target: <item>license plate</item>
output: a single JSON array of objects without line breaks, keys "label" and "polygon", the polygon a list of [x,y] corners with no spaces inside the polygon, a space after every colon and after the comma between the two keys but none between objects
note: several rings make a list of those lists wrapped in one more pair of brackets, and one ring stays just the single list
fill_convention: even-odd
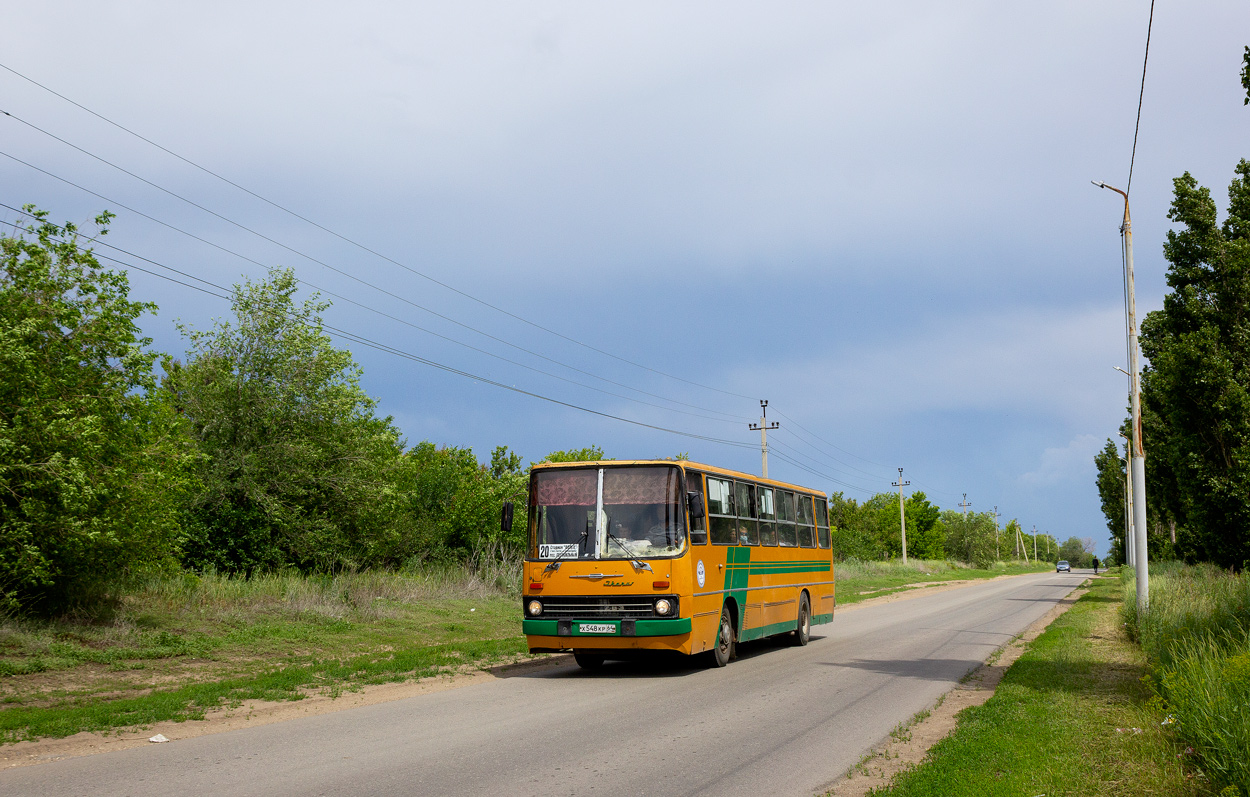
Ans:
[{"label": "license plate", "polygon": [[616,632],[616,628],[614,624],[600,623],[580,623],[578,628],[580,633],[587,634],[612,634]]}]

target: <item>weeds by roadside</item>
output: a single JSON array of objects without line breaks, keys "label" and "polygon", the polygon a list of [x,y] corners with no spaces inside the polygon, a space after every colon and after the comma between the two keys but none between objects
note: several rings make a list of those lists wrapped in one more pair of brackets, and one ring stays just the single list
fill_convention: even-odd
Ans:
[{"label": "weeds by roadside", "polygon": [[0,741],[59,736],[159,721],[201,718],[207,709],[250,699],[293,700],[315,691],[334,693],[368,684],[407,680],[470,667],[481,667],[525,652],[515,589],[503,571],[448,567],[396,573],[377,571],[308,577],[284,573],[245,578],[187,574],[138,582],[99,615],[40,622],[7,620],[0,624]]},{"label": "weeds by roadside", "polygon": [[1142,616],[1137,612],[1135,582],[1130,571],[1123,578],[1123,613],[1127,628],[1139,641],[1152,666],[1153,681],[1168,715],[1164,721],[1188,746],[1199,765],[1214,782],[1227,788],[1222,794],[1250,794],[1250,764],[1245,753],[1250,750],[1250,573],[1235,574],[1209,565],[1187,566],[1177,563],[1151,564],[1150,606]]},{"label": "weeds by roadside", "polygon": [[889,788],[872,792],[880,797],[910,795],[1137,794],[1204,795],[1213,793],[1205,780],[1197,776],[1163,720],[1166,716],[1150,700],[1146,660],[1127,636],[1119,618],[1120,587],[1113,579],[1094,579],[1089,592],[1036,639],[1007,671],[994,696],[985,704],[962,711],[956,731],[933,747],[922,764],[898,776]]}]

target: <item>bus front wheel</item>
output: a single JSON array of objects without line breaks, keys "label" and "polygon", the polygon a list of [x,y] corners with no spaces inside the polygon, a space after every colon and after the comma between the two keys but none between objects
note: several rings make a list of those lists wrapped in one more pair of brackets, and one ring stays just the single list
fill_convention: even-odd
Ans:
[{"label": "bus front wheel", "polygon": [[605,655],[578,652],[574,652],[574,658],[579,667],[585,670],[595,670],[600,668],[605,663]]},{"label": "bus front wheel", "polygon": [[806,646],[810,640],[811,622],[811,616],[809,600],[807,595],[803,594],[800,599],[796,630],[793,641],[796,646]]},{"label": "bus front wheel", "polygon": [[735,632],[730,612],[730,608],[727,604],[722,611],[716,644],[712,652],[712,661],[715,667],[723,667],[727,665],[735,653]]}]

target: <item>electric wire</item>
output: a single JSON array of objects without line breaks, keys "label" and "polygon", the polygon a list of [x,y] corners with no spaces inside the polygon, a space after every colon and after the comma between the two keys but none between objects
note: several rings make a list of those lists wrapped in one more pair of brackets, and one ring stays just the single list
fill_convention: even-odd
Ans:
[{"label": "electric wire", "polygon": [[[776,411],[776,414],[817,440],[847,455],[871,464],[881,467],[890,467],[888,466],[868,459],[841,448],[810,431],[780,411]],[[880,478],[879,474],[873,474],[866,471],[859,471],[875,478]],[[847,467],[854,467],[846,463],[841,463],[847,465]]]},{"label": "electric wire", "polygon": [[[851,483],[838,478],[822,470],[816,470],[821,464],[789,447],[771,440],[768,449],[772,453],[797,467],[802,467],[809,472],[817,475],[833,483],[853,490],[871,493],[873,489],[860,485]],[[798,461],[796,457],[804,459],[813,465],[804,465]]]},{"label": "electric wire", "polygon": [[750,399],[754,397],[707,385],[662,371],[628,359],[591,345],[537,323],[441,281],[320,224],[217,173],[139,134],[0,62],[1,68],[71,104],[112,126],[253,197],[355,247],[461,296],[532,327],[587,349],[635,367],[687,384],[738,398]]},{"label": "electric wire", "polygon": [[[856,479],[857,475],[847,474],[821,456],[823,452],[811,446],[802,438],[795,436],[784,427],[776,429],[777,434],[786,433],[790,434],[792,442],[806,446],[812,451],[816,451],[816,456],[802,452],[790,447],[785,447],[795,456],[801,457],[815,466],[823,468],[830,468],[832,472],[841,474],[841,478]],[[784,445],[775,439],[770,439],[769,443],[770,449],[775,445]],[[875,481],[880,481],[882,477],[876,476],[868,476]]]},{"label": "electric wire", "polygon": [[[242,225],[238,224],[210,211],[206,211],[244,230],[284,248],[310,261],[381,293],[448,322],[501,344],[592,378],[629,390],[678,405],[685,406],[722,416],[719,420],[740,422],[746,420],[745,416],[738,416],[703,407],[656,394],[615,381],[551,358],[466,324],[415,302],[322,261],[279,243]],[[6,152],[0,151],[1,155],[52,178],[162,226],[262,268],[267,268],[263,263],[166,222],[128,205],[99,193]],[[203,210],[198,204],[174,194],[103,159],[82,150],[74,145],[68,145],[139,180]],[[318,289],[328,294],[337,296],[356,305],[372,309],[367,306],[326,290]],[[431,332],[429,333],[479,351],[483,350],[450,338]],[[1,114],[28,124],[8,112],[0,110]],[[649,404],[626,396],[620,397]],[[539,370],[532,367],[517,363],[523,367]],[[621,395],[605,391],[599,391],[616,395]],[[589,389],[600,390],[587,385]],[[423,331],[430,332],[423,328],[417,327]],[[704,414],[697,417],[709,417]],[[683,412],[679,410],[670,410],[676,412]]]},{"label": "electric wire", "polygon": [[[335,333],[341,337],[370,348],[491,386],[611,420],[689,438],[740,448],[754,448],[752,444],[664,427],[596,410],[501,382],[426,358],[337,327],[323,323],[321,328]],[[210,295],[228,300],[230,298],[198,286],[183,282],[105,254],[93,252],[93,256]],[[151,260],[143,258],[148,262],[174,273],[189,277],[219,290],[232,293],[224,287]],[[20,230],[25,229],[14,223],[6,221],[0,222]]]},{"label": "electric wire", "polygon": [[[435,337],[518,367],[587,389],[662,410],[724,423],[737,423],[720,418],[663,406],[593,386],[519,362],[454,339],[385,312],[358,302],[300,278],[300,283],[322,294],[334,297],[363,309]],[[94,243],[98,246],[103,246],[143,261],[169,269],[193,279],[199,278],[163,265],[137,254],[117,247],[106,241],[96,239]],[[0,202],[0,207],[28,216],[33,216],[25,211]],[[236,255],[257,265],[264,265],[241,255]],[[216,285],[205,280],[205,284]]]},{"label": "electric wire", "polygon": [[1140,126],[1141,113],[1144,96],[1144,88],[1153,20],[1154,0],[1151,0],[1147,34],[1143,64],[1139,101],[1137,112],[1128,179],[1125,192],[1127,196],[1130,192],[1135,158],[1135,154]]},{"label": "electric wire", "polygon": [[[779,411],[775,413],[789,423],[780,427],[779,431],[793,435],[795,442],[799,443],[836,463],[835,465],[825,462],[827,466],[832,467],[836,470],[846,468],[858,474],[877,480],[887,478],[880,474],[867,471],[843,461],[809,440],[809,436],[819,441],[812,433],[808,432],[789,417]],[[789,428],[791,424],[806,434],[800,434]]]},{"label": "electric wire", "polygon": [[128,176],[250,234],[368,287],[430,313],[447,321],[516,349],[569,369],[617,386],[667,401],[694,407],[741,420],[746,418],[691,405],[632,387],[583,370],[509,342],[418,304],[283,243],[245,225],[227,217],[118,165],[24,119],[8,111],[0,109],[0,114],[24,125]]}]

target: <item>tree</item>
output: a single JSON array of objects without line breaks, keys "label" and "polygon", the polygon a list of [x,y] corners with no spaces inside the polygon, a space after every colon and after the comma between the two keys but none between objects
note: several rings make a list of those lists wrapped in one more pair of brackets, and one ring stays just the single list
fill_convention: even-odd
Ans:
[{"label": "tree", "polygon": [[1227,218],[1219,225],[1215,203],[1188,173],[1174,181],[1175,196],[1168,217],[1184,229],[1169,231],[1163,252],[1170,263],[1167,278],[1170,289],[1162,309],[1148,314],[1142,324],[1141,345],[1150,365],[1143,369],[1143,404],[1159,421],[1147,442],[1150,455],[1175,482],[1174,510],[1183,528],[1177,531],[1177,551],[1188,558],[1206,560],[1225,566],[1240,567],[1250,559],[1250,162],[1241,160],[1229,189],[1230,204]]},{"label": "tree", "polygon": [[1110,557],[1118,561],[1124,561],[1126,520],[1126,469],[1115,444],[1109,437],[1104,447],[1093,459],[1097,471],[1096,480],[1101,506],[1111,537]]},{"label": "tree", "polygon": [[609,461],[613,458],[605,458],[603,449],[597,446],[584,447],[586,448],[553,451],[541,460],[542,463],[556,463],[590,461]]},{"label": "tree", "polygon": [[1086,547],[1087,540],[1092,548],[1092,538],[1081,539],[1073,536],[1062,544],[1059,551],[1060,558],[1066,560],[1074,566],[1081,567],[1092,567],[1092,554]]},{"label": "tree", "polygon": [[842,492],[835,492],[829,498],[829,519],[831,530],[833,557],[839,561],[854,559],[864,561],[877,558],[883,553],[874,546],[873,540],[865,533],[865,509],[854,499],[846,498]]},{"label": "tree", "polygon": [[[915,491],[905,501],[905,513],[909,556],[921,559],[944,559],[946,555],[946,532],[940,520],[941,514],[939,507],[930,503],[923,492]],[[897,510],[893,515],[897,518]]]},{"label": "tree", "polygon": [[941,513],[941,520],[946,536],[946,550],[950,556],[983,569],[987,569],[993,565],[997,559],[993,516],[988,513],[973,513],[966,515],[950,509]]},{"label": "tree", "polygon": [[202,487],[189,506],[183,547],[186,564],[240,573],[292,566],[305,570],[324,570],[386,562],[405,549],[404,531],[398,523],[406,498],[400,489],[402,443],[391,419],[374,417],[375,402],[359,387],[360,370],[348,351],[335,348],[322,327],[321,314],[328,306],[315,295],[301,304],[294,302],[298,284],[291,270],[273,269],[265,281],[236,284],[232,300],[235,323],[220,321],[210,330],[198,331],[179,326],[191,342],[186,365],[167,360],[165,386],[171,401],[188,419],[203,460],[197,471]]},{"label": "tree", "polygon": [[1243,68],[1241,74],[1241,79],[1242,85],[1246,92],[1246,97],[1243,102],[1243,105],[1250,105],[1250,46],[1246,46],[1243,58]]},{"label": "tree", "polygon": [[[14,237],[0,236],[0,497],[0,613],[62,611],[98,597],[116,580],[128,573],[173,564],[177,501],[186,485],[185,468],[189,455],[175,415],[151,395],[155,357],[134,321],[143,313],[156,310],[154,304],[130,301],[126,274],[103,269],[72,223],[59,226],[47,221],[48,213],[27,206],[34,219]],[[95,219],[99,236],[106,234],[112,214],[106,212]]]}]

